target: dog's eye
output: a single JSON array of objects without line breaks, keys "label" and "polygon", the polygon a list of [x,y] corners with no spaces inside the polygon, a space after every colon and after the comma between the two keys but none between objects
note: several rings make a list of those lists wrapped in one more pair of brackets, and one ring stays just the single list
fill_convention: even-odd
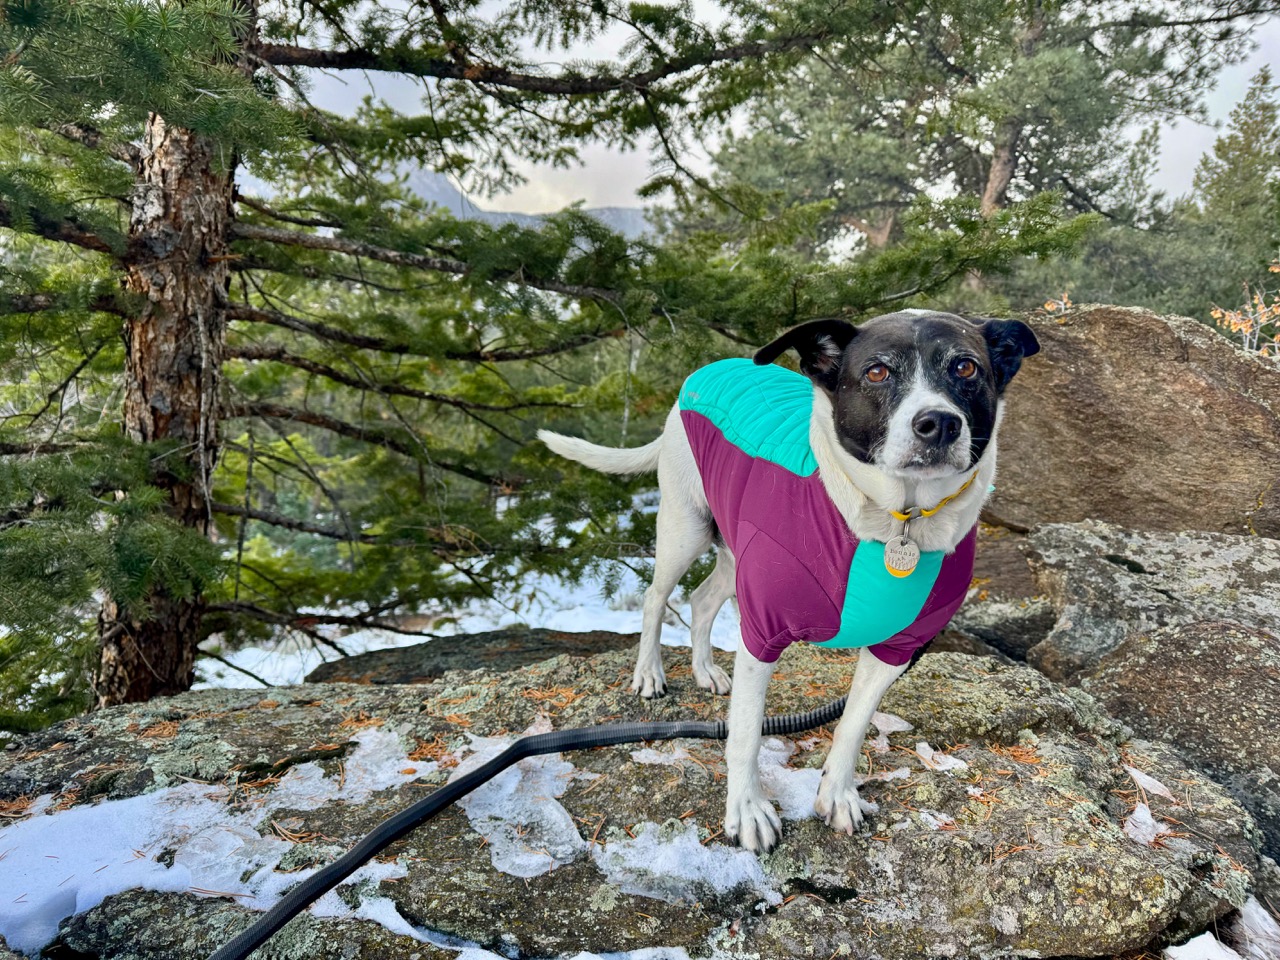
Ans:
[{"label": "dog's eye", "polygon": [[957,376],[963,379],[972,379],[978,375],[978,367],[975,361],[969,358],[965,358],[958,361],[954,367],[954,371]]},{"label": "dog's eye", "polygon": [[875,364],[868,369],[865,374],[865,378],[872,383],[881,383],[888,379],[890,372],[887,366],[883,364]]}]

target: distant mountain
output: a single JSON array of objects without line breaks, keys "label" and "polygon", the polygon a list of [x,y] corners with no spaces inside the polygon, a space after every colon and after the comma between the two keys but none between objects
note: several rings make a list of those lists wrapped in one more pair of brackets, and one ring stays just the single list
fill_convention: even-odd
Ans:
[{"label": "distant mountain", "polygon": [[[515,223],[524,226],[536,227],[543,215],[485,210],[475,204],[444,175],[428,170],[419,170],[408,174],[407,183],[411,190],[422,199],[438,205],[460,219],[478,220],[493,224]],[[599,220],[628,239],[636,239],[652,231],[643,207],[611,207],[584,208],[583,212]]]}]

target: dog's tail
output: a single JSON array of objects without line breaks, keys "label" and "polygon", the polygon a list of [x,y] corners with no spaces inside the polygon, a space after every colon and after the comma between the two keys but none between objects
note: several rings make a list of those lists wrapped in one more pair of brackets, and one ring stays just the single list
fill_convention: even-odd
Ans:
[{"label": "dog's tail", "polygon": [[553,451],[563,457],[576,461],[601,472],[613,474],[636,474],[652,472],[657,469],[662,440],[661,435],[649,444],[635,448],[613,448],[594,444],[579,438],[566,436],[544,430],[538,430],[537,437]]}]

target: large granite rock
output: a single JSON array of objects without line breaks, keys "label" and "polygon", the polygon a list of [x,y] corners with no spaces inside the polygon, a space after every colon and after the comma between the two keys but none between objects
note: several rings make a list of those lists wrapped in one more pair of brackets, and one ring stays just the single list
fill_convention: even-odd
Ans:
[{"label": "large granite rock", "polygon": [[1028,362],[1011,385],[1000,440],[1000,472],[988,516],[1002,524],[1029,528],[1041,523],[1099,519],[1132,527],[1173,531],[1191,529],[1280,537],[1280,361],[1243,351],[1209,327],[1183,317],[1164,317],[1136,308],[1088,306],[1059,319],[1031,320],[1043,350]]},{"label": "large granite rock", "polygon": [[[1134,741],[1087,696],[1028,669],[981,658],[941,653],[920,662],[885,698],[886,732],[870,743],[865,799],[879,806],[858,836],[835,835],[810,813],[828,737],[823,733],[766,742],[761,775],[787,819],[784,841],[763,859],[720,841],[724,780],[720,745],[702,742],[624,746],[528,761],[401,841],[324,902],[265,955],[281,959],[349,956],[438,958],[427,938],[455,937],[510,956],[552,956],[656,946],[755,958],[1107,956],[1197,934],[1245,902],[1259,864],[1257,829],[1238,803],[1161,742]],[[727,702],[694,687],[687,665],[670,670],[671,696],[641,702],[626,692],[630,652],[609,652],[587,659],[562,656],[517,671],[453,673],[420,686],[311,685],[270,692],[206,691],[93,714],[27,737],[0,759],[0,796],[14,820],[0,832],[5,888],[27,891],[18,913],[0,911],[0,930],[21,950],[40,946],[50,917],[65,916],[52,956],[195,959],[312,866],[332,859],[375,824],[529,729],[565,728],[610,721],[722,716]],[[771,713],[809,709],[843,692],[852,659],[802,645],[787,652],[770,692]]]},{"label": "large granite rock", "polygon": [[1275,733],[1280,729],[1280,639],[1273,633],[1223,621],[1205,621],[1133,635],[1104,657],[1082,685],[1142,736],[1176,742],[1184,755],[1222,784],[1253,813],[1266,837],[1265,850],[1273,857],[1280,856],[1280,744]]},{"label": "large granite rock", "polygon": [[1054,679],[1073,681],[1092,670],[1102,656],[1133,635],[1157,628],[1204,620],[1227,619],[1262,628],[1280,626],[1280,540],[1209,533],[1136,532],[1093,520],[1081,523],[1045,525],[1029,536],[1029,555],[1036,581],[1055,609],[1058,619],[1044,639],[1026,651],[1027,661]]},{"label": "large granite rock", "polygon": [[372,651],[323,663],[306,677],[307,682],[345,682],[378,684],[421,683],[436,679],[449,670],[484,667],[502,671],[529,665],[559,654],[585,656],[605,651],[633,648],[638,644],[639,634],[621,634],[607,631],[569,632],[522,626],[511,626],[501,630],[438,638],[411,646]]}]

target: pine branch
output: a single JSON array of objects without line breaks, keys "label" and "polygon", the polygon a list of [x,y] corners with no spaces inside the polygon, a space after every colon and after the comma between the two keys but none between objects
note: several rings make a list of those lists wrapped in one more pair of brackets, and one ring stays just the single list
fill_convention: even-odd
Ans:
[{"label": "pine branch", "polygon": [[0,456],[33,455],[60,452],[70,449],[76,445],[67,443],[40,442],[28,443],[15,443],[0,441]]},{"label": "pine branch", "polygon": [[207,605],[206,610],[210,611],[244,615],[263,622],[299,629],[308,632],[309,628],[319,625],[332,625],[345,626],[361,629],[380,629],[408,636],[419,636],[434,639],[438,636],[427,632],[408,629],[396,623],[367,617],[301,613],[291,614],[279,613],[247,602],[222,602]]},{"label": "pine branch", "polygon": [[311,218],[301,217],[276,210],[260,200],[237,193],[236,201],[264,215],[276,220],[306,227],[341,228],[343,223],[326,218],[315,217]]},{"label": "pine branch", "polygon": [[714,63],[731,63],[809,48],[828,38],[827,30],[816,31],[764,41],[747,42],[675,56],[647,70],[631,74],[586,76],[565,73],[550,76],[517,72],[500,66],[424,57],[406,48],[377,51],[364,48],[344,50],[327,50],[280,44],[261,44],[254,53],[263,60],[277,66],[297,66],[334,70],[359,70],[392,72],[413,76],[465,81],[480,87],[500,87],[534,93],[568,96],[626,91],[643,91],[652,88],[662,81]]},{"label": "pine branch", "polygon": [[88,125],[75,123],[66,123],[45,128],[61,137],[81,144],[89,149],[103,151],[109,156],[136,169],[141,164],[142,152],[135,144],[106,140],[102,132]]},{"label": "pine branch", "polygon": [[[29,209],[24,217],[15,217],[10,207],[0,200],[0,228],[12,229],[18,232],[31,233],[46,239],[70,244],[97,252],[111,254],[117,251],[104,239],[84,225],[73,219],[60,219],[52,217],[37,209]],[[25,218],[27,224],[21,224]]]},{"label": "pine branch", "polygon": [[416,461],[426,460],[430,464],[457,475],[490,486],[511,487],[511,482],[466,465],[442,460],[422,444],[408,442],[396,433],[351,423],[315,411],[262,401],[228,405],[222,413],[227,418],[265,418],[300,423],[326,430],[335,434],[386,448]]},{"label": "pine branch", "polygon": [[423,541],[406,539],[392,540],[372,534],[354,533],[310,523],[278,514],[252,508],[211,501],[209,505],[213,512],[257,521],[281,528],[314,535],[341,542],[399,546],[423,546]]},{"label": "pine branch", "polygon": [[[233,236],[240,239],[257,240],[282,245],[335,252],[351,256],[361,257],[398,266],[468,277],[473,272],[471,265],[452,259],[404,252],[338,237],[310,234],[236,221],[232,228]],[[525,276],[521,271],[498,272],[489,278],[497,282],[507,282],[581,299],[617,304],[622,299],[618,293],[603,288],[566,284],[559,281]]]},{"label": "pine branch", "polygon": [[536,347],[438,351],[425,349],[388,339],[355,333],[327,324],[245,304],[230,304],[228,308],[228,316],[233,319],[270,324],[322,339],[386,353],[481,363],[527,360],[564,353],[601,340],[619,338],[625,335],[626,327],[580,333],[560,341]]},{"label": "pine branch", "polygon": [[264,687],[271,688],[273,685],[266,680],[255,673],[228,660],[216,654],[210,653],[206,651],[200,651],[199,656],[217,661],[227,667],[241,673],[262,684]]},{"label": "pine branch", "polygon": [[347,374],[337,369],[309,358],[290,353],[282,347],[270,345],[231,345],[226,348],[226,356],[249,361],[271,361],[294,367],[360,390],[385,395],[403,396],[466,410],[505,412],[534,408],[572,408],[578,405],[554,401],[534,402],[521,402],[504,405],[487,404],[420,390],[400,384],[376,382]]},{"label": "pine branch", "polygon": [[[19,314],[34,313],[59,309],[68,309],[74,306],[48,294],[17,295],[0,301],[0,314]],[[114,297],[108,296],[98,296],[83,306],[89,310],[124,316],[125,312],[119,306]]]}]

